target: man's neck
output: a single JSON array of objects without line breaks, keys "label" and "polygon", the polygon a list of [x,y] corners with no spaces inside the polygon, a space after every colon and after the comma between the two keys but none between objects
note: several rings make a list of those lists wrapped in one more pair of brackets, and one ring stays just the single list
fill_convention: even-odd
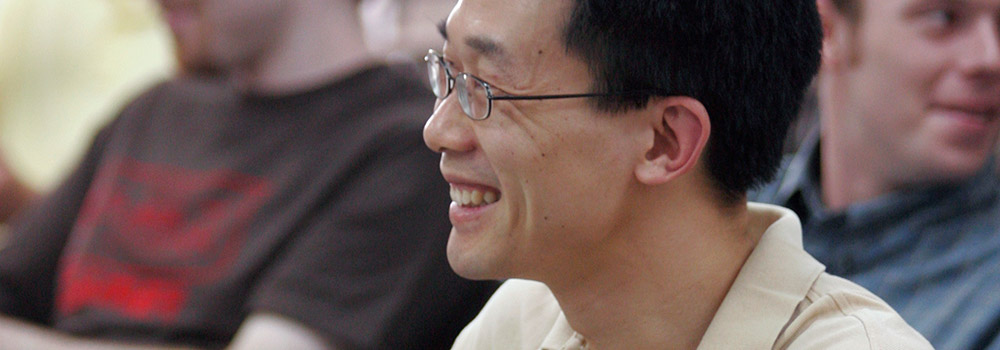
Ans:
[{"label": "man's neck", "polygon": [[577,269],[574,273],[562,274],[558,280],[544,281],[554,293],[572,327],[583,335],[592,349],[692,349],[696,348],[744,263],[758,240],[760,233],[747,233],[747,212],[742,206],[731,213],[703,209],[709,204],[688,201],[667,207],[648,207],[633,212],[636,217],[628,219],[634,225],[614,234],[599,251],[573,263]]},{"label": "man's neck", "polygon": [[293,9],[288,25],[265,54],[237,69],[233,75],[238,86],[242,89],[265,94],[289,94],[303,91],[342,79],[374,63],[375,59],[365,46],[354,7],[339,1],[298,2],[305,5]]},{"label": "man's neck", "polygon": [[824,135],[820,140],[819,183],[821,190],[823,202],[829,209],[837,211],[842,210],[853,204],[876,197],[888,191],[885,185],[886,181],[877,176],[877,171],[871,168],[874,160],[869,159],[870,153],[856,151],[858,145],[851,145],[841,138],[834,135]]},{"label": "man's neck", "polygon": [[841,79],[842,71],[823,71],[818,80],[818,96],[819,120],[821,128],[818,178],[823,201],[827,208],[837,211],[843,210],[852,204],[875,198],[892,190],[891,179],[884,175],[891,173],[884,170],[886,162],[880,149],[870,143],[874,140],[866,139],[863,127],[840,117],[853,112],[846,109],[847,96],[844,92],[849,90],[845,80]]}]

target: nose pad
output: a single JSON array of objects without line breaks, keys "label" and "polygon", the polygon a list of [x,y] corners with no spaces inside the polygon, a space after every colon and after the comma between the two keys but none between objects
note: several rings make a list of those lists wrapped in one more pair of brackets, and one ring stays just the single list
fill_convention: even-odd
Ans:
[{"label": "nose pad", "polygon": [[470,119],[466,117],[460,106],[454,93],[442,100],[439,99],[434,111],[424,126],[423,135],[425,143],[431,150],[439,153],[448,151],[467,152],[475,149],[476,142]]}]

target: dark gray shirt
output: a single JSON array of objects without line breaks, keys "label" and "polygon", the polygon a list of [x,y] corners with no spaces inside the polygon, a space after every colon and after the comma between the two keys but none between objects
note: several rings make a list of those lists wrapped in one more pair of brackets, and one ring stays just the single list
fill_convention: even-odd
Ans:
[{"label": "dark gray shirt", "polygon": [[420,133],[435,100],[412,66],[376,66],[308,91],[285,96],[244,95],[219,83],[180,78],[155,87],[133,102],[97,136],[81,165],[61,187],[24,215],[12,229],[9,245],[0,251],[0,312],[77,335],[107,340],[214,348],[225,347],[248,314],[271,312],[301,323],[341,349],[445,349],[476,314],[495,287],[495,283],[466,281],[450,271],[445,250],[449,230],[447,185],[438,172],[439,157],[424,146]]}]

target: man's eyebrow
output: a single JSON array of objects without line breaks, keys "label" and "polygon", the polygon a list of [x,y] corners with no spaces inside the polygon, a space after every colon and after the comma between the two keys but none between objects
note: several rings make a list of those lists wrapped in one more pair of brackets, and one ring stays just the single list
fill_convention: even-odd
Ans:
[{"label": "man's eyebrow", "polygon": [[[465,39],[463,43],[476,51],[480,55],[502,66],[508,64],[507,52],[501,44],[495,40],[491,38],[483,36],[473,36]],[[445,41],[449,40],[446,20],[441,20],[437,25],[438,30]]]},{"label": "man's eyebrow", "polygon": [[506,52],[503,46],[496,41],[490,38],[482,36],[473,36],[465,39],[464,43],[476,51],[481,55],[498,62],[506,62]]}]

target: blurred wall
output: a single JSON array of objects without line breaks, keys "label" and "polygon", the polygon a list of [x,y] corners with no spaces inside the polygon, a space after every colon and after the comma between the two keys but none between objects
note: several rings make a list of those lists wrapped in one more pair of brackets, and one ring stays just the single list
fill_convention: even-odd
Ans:
[{"label": "blurred wall", "polygon": [[173,51],[168,29],[159,17],[157,5],[149,0],[0,0],[0,150],[10,163],[14,172],[34,188],[44,190],[56,185],[74,165],[91,140],[93,133],[120,109],[123,104],[150,85],[169,76],[175,68]]}]

